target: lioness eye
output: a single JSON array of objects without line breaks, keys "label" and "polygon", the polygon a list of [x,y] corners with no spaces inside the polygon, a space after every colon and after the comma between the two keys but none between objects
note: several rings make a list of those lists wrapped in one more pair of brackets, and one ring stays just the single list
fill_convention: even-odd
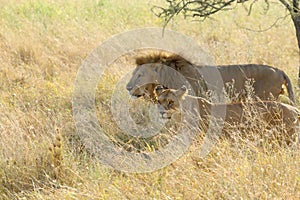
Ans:
[{"label": "lioness eye", "polygon": [[175,101],[169,100],[168,104],[169,106],[173,106],[174,102]]}]

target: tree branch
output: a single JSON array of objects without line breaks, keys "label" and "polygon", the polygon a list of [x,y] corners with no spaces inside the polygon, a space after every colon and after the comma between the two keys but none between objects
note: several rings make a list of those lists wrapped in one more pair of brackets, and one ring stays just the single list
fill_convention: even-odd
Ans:
[{"label": "tree branch", "polygon": [[[169,23],[172,18],[181,13],[185,18],[189,17],[193,18],[197,18],[202,21],[220,11],[224,11],[233,9],[231,6],[234,4],[243,4],[251,0],[165,0],[168,6],[163,7],[159,6],[155,6],[151,8],[152,12],[157,16],[165,20],[164,27]],[[250,15],[252,8],[253,4],[257,2],[257,0],[253,0],[253,2],[251,3],[248,15]],[[280,0],[288,6],[291,6],[284,0]],[[265,1],[269,7],[268,0]]]},{"label": "tree branch", "polygon": [[[285,0],[279,0],[287,9],[292,15],[293,12],[293,7]],[[296,1],[298,0],[294,0],[292,1]]]},{"label": "tree branch", "polygon": [[202,18],[204,19],[220,11],[225,10],[229,10],[231,5],[235,3],[237,4],[239,3],[243,3],[248,1],[250,0],[165,0],[168,5],[168,6],[165,7],[157,6],[152,7],[152,12],[157,16],[161,18],[164,18],[165,22],[165,26],[167,25],[172,18],[180,13],[182,13],[184,17],[193,17]]},{"label": "tree branch", "polygon": [[297,13],[299,13],[299,0],[293,0],[293,8],[294,14]]},{"label": "tree branch", "polygon": [[255,30],[255,29],[248,28],[240,25],[235,21],[235,24],[239,27],[246,30],[254,32],[265,32],[271,29],[280,23],[279,22],[279,21],[283,21],[284,20],[289,16],[291,15],[289,14],[286,15],[282,17],[277,18],[271,25],[266,28],[262,29]]}]

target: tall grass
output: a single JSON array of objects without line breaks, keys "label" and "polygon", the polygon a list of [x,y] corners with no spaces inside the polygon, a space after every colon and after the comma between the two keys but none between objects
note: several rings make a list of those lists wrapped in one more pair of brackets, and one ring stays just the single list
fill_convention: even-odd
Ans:
[{"label": "tall grass", "polygon": [[[153,1],[91,0],[84,1],[16,0],[8,1],[0,0],[0,120],[0,195],[1,199],[200,199],[227,198],[266,199],[278,198],[287,199],[298,199],[300,195],[300,160],[299,151],[283,148],[273,152],[265,151],[255,146],[241,145],[237,148],[226,140],[219,143],[210,155],[204,159],[199,158],[200,139],[196,139],[186,154],[171,165],[152,173],[140,174],[129,174],[119,172],[102,165],[84,148],[78,138],[72,116],[71,105],[72,90],[77,71],[86,56],[111,35],[139,27],[162,26],[163,21],[155,17],[150,11],[150,6],[164,3],[158,0]],[[258,63],[272,65],[285,71],[296,86],[298,55],[295,34],[291,20],[287,18],[280,20],[278,24],[267,31],[256,32],[245,29],[264,29],[286,13],[283,6],[274,2],[271,3],[270,10],[264,15],[258,3],[250,17],[242,7],[230,11],[221,13],[204,22],[193,22],[184,20],[179,16],[166,27],[176,30],[193,38],[214,58],[216,64]],[[128,62],[120,75],[118,68],[112,68],[110,78],[103,79],[99,86],[98,105],[108,109],[110,105],[110,97],[115,84],[121,75],[134,66]],[[99,122],[106,125],[106,132],[118,132],[115,124],[108,124],[112,120],[108,114],[99,117]],[[113,64],[122,68],[118,62]]]}]

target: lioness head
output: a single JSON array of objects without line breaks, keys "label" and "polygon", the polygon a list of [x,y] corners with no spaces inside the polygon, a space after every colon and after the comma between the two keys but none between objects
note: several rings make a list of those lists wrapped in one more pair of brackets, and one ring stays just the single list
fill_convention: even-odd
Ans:
[{"label": "lioness head", "polygon": [[161,85],[157,85],[155,89],[155,94],[157,99],[158,109],[160,114],[163,119],[168,119],[172,118],[173,114],[174,114],[180,111],[181,102],[184,98],[188,91],[186,87],[184,86],[177,90],[171,89],[164,89]]}]

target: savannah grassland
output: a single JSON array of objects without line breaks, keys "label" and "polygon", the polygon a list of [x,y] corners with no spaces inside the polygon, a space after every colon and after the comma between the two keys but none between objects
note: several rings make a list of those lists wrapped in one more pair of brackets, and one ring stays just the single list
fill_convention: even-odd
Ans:
[{"label": "savannah grassland", "polygon": [[[186,154],[171,165],[152,173],[136,174],[122,173],[106,167],[97,161],[80,145],[72,116],[72,90],[77,71],[85,57],[95,48],[114,34],[137,28],[163,25],[163,20],[157,18],[150,11],[151,5],[162,5],[162,1],[121,0],[79,1],[50,1],[0,0],[0,132],[1,136],[0,147],[0,199],[234,199],[300,199],[300,152],[294,149],[278,147],[270,148],[263,141],[261,145],[233,145],[228,142],[222,142],[217,145],[210,155],[203,159],[198,159],[199,142],[195,141]],[[223,12],[203,22],[188,21],[178,17],[166,27],[191,37],[209,53],[217,64],[258,63],[277,67],[285,71],[290,77],[294,86],[297,99],[299,98],[296,82],[298,65],[298,53],[294,28],[283,6],[274,1],[266,13],[263,4],[255,4],[252,14],[247,17],[247,11],[241,6],[231,11]],[[99,85],[100,105],[109,106],[110,93],[116,81],[113,74]],[[108,116],[103,116],[98,120],[103,124],[108,124],[105,131],[114,132],[114,126]],[[278,19],[278,23],[269,30],[263,31],[273,24]]]}]

